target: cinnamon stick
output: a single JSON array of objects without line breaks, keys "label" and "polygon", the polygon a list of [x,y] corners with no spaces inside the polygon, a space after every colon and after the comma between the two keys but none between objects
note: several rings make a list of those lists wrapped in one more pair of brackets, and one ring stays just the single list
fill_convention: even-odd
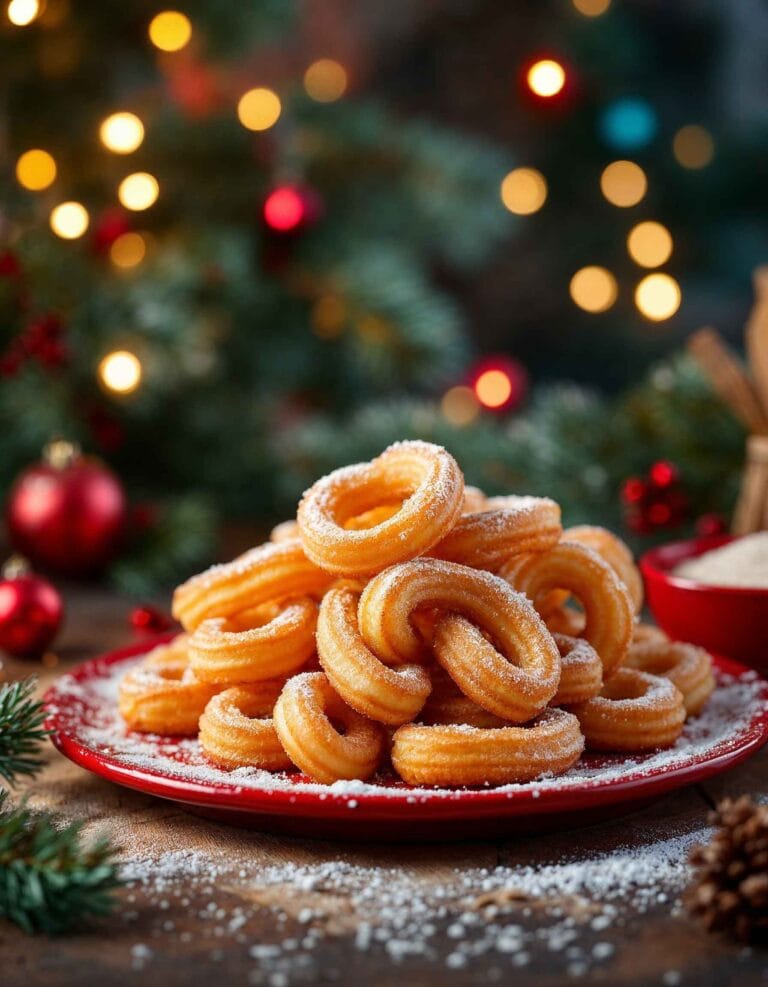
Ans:
[{"label": "cinnamon stick", "polygon": [[768,265],[756,268],[753,277],[755,292],[755,301],[745,328],[746,345],[752,376],[754,380],[758,398],[761,404],[764,415],[768,418]]},{"label": "cinnamon stick", "polygon": [[709,379],[715,391],[751,433],[768,434],[768,412],[764,412],[745,369],[738,358],[714,329],[706,327],[693,334],[688,343],[689,352],[700,368]]}]

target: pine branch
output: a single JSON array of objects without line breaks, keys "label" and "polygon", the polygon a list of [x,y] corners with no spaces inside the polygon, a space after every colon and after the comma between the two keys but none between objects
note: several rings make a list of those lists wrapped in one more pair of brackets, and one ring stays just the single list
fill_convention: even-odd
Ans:
[{"label": "pine branch", "polygon": [[9,784],[14,784],[19,777],[34,775],[43,764],[40,754],[42,743],[50,733],[43,728],[45,711],[42,703],[34,697],[36,678],[30,678],[0,686],[0,777]]},{"label": "pine branch", "polygon": [[0,793],[0,916],[16,923],[27,933],[41,931],[51,935],[63,933],[89,917],[106,914],[114,905],[112,892],[121,885],[114,859],[115,850],[107,839],[101,839],[88,846],[83,845],[80,836],[82,823],[74,823],[62,829],[55,828],[48,814],[35,815],[23,806],[15,809],[4,808],[6,793]]}]

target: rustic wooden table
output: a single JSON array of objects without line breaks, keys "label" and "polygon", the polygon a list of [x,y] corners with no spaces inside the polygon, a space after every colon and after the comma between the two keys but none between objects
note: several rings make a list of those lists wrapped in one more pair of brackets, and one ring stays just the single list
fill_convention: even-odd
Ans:
[{"label": "rustic wooden table", "polygon": [[[85,834],[107,831],[121,844],[131,884],[120,892],[120,906],[111,917],[63,939],[30,938],[0,921],[0,982],[7,987],[97,984],[210,985],[212,981],[277,986],[315,982],[460,985],[513,980],[543,986],[566,983],[727,985],[768,983],[768,952],[741,948],[702,931],[679,906],[687,844],[706,824],[707,810],[724,794],[752,793],[768,798],[768,750],[711,783],[683,790],[634,815],[576,831],[497,842],[433,845],[342,845],[284,838],[220,825],[191,816],[175,805],[118,788],[69,763],[51,748],[45,770],[28,788],[31,806],[52,809],[62,820],[87,819]],[[128,602],[102,592],[77,590],[68,594],[69,619],[59,647],[59,666],[40,675],[44,683],[76,661],[131,641]],[[514,889],[518,873],[527,875],[526,893],[515,891],[514,900],[484,911],[467,904],[467,881],[481,891],[482,868],[508,875]],[[6,662],[6,673],[14,678],[31,670],[28,663]],[[587,877],[577,894],[570,882],[580,866]],[[540,895],[531,891],[531,875],[545,878]]]}]

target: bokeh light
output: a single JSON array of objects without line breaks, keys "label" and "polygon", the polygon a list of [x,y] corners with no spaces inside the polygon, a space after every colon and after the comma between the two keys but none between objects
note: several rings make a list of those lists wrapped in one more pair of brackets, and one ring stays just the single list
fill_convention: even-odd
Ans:
[{"label": "bokeh light", "polygon": [[10,23],[16,26],[26,26],[33,22],[40,12],[40,5],[39,0],[10,0],[7,7],[7,16]]},{"label": "bokeh light", "polygon": [[530,90],[536,95],[543,98],[550,98],[561,92],[565,84],[566,74],[562,64],[552,59],[543,59],[534,63],[528,70],[526,78]]},{"label": "bokeh light", "polygon": [[458,427],[466,426],[476,419],[480,411],[480,405],[473,389],[462,384],[451,388],[444,394],[441,403],[441,411],[445,419],[451,424]]},{"label": "bokeh light", "polygon": [[635,292],[635,303],[639,311],[647,318],[652,321],[663,321],[674,315],[680,307],[681,301],[681,291],[678,282],[668,274],[660,273],[655,273],[647,276],[640,281]]},{"label": "bokeh light", "polygon": [[680,128],[676,133],[673,139],[673,153],[679,164],[686,168],[696,170],[701,169],[710,164],[714,156],[714,141],[710,133],[702,126],[691,124]]},{"label": "bokeh light", "polygon": [[578,12],[588,17],[597,17],[605,13],[611,7],[611,0],[572,0],[573,5]]},{"label": "bokeh light", "polygon": [[281,186],[270,193],[264,204],[263,211],[266,224],[278,232],[288,232],[297,228],[305,218],[305,203],[303,197],[297,189],[291,186]]},{"label": "bokeh light", "polygon": [[474,391],[479,403],[488,408],[495,409],[503,407],[509,400],[512,395],[512,382],[508,374],[500,368],[489,368],[480,374],[474,384]]},{"label": "bokeh light", "polygon": [[268,129],[276,123],[281,114],[281,101],[273,90],[263,87],[257,87],[243,94],[238,103],[237,111],[238,117],[243,126],[252,131],[263,131]]},{"label": "bokeh light", "polygon": [[645,221],[636,225],[630,232],[627,239],[628,252],[634,261],[641,266],[649,268],[658,267],[666,263],[672,253],[673,247],[673,239],[668,229],[660,223],[653,221]]},{"label": "bokeh light", "polygon": [[569,292],[572,299],[577,306],[590,313],[602,313],[611,308],[615,302],[618,294],[617,282],[613,274],[605,268],[593,265],[584,267],[575,273],[571,279],[569,286]]},{"label": "bokeh light", "polygon": [[16,176],[20,185],[31,191],[40,191],[50,186],[56,178],[57,170],[55,160],[49,153],[41,149],[30,149],[22,154],[18,159],[16,165]]},{"label": "bokeh light", "polygon": [[129,112],[117,112],[105,118],[100,127],[99,134],[101,141],[107,149],[120,154],[127,154],[136,150],[142,143],[144,136],[144,126],[139,117]]},{"label": "bokeh light", "polygon": [[637,97],[623,97],[612,102],[602,113],[599,122],[599,131],[604,142],[615,150],[627,152],[645,147],[656,135],[658,124],[656,113],[652,106],[645,100]]},{"label": "bokeh light", "polygon": [[118,197],[121,203],[125,208],[135,211],[142,211],[152,206],[159,196],[159,186],[157,181],[151,174],[144,172],[137,172],[126,177],[120,184],[118,191]]},{"label": "bokeh light", "polygon": [[643,170],[636,163],[625,160],[619,160],[611,163],[603,171],[600,180],[601,190],[606,199],[615,206],[626,208],[633,206],[640,202],[647,192],[647,179]]},{"label": "bokeh light", "polygon": [[347,308],[342,299],[332,293],[320,297],[313,305],[310,318],[313,331],[317,336],[323,339],[332,339],[338,337],[344,330],[347,319]]},{"label": "bokeh light", "polygon": [[74,201],[67,201],[56,206],[51,212],[49,221],[51,229],[55,234],[64,239],[76,239],[82,236],[88,228],[89,222],[89,214],[81,203]]},{"label": "bokeh light", "polygon": [[115,266],[122,269],[129,269],[137,266],[145,257],[147,248],[145,238],[137,232],[127,232],[120,235],[112,244],[109,251],[110,259]]},{"label": "bokeh light", "polygon": [[332,59],[325,58],[314,61],[307,69],[304,75],[304,86],[307,93],[314,100],[324,103],[333,102],[341,98],[347,89],[348,79],[346,69],[339,62]]},{"label": "bokeh light", "polygon": [[537,212],[545,203],[547,196],[547,184],[545,178],[540,172],[532,168],[522,167],[513,170],[506,175],[501,184],[500,194],[503,204],[510,212],[520,215],[527,215]]},{"label": "bokeh light", "polygon": [[158,13],[150,22],[148,31],[151,42],[160,50],[168,52],[174,52],[184,48],[191,38],[192,26],[188,16],[178,11],[169,10]]},{"label": "bokeh light", "polygon": [[105,389],[116,394],[129,394],[135,391],[140,385],[143,373],[140,359],[133,353],[126,350],[118,350],[108,354],[100,361],[98,369],[98,377]]}]

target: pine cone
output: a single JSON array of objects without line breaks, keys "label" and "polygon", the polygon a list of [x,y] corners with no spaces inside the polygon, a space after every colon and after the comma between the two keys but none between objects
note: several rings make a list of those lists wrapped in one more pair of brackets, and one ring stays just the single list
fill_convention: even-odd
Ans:
[{"label": "pine cone", "polygon": [[693,884],[685,896],[685,905],[691,913],[700,917],[709,931],[724,931],[743,943],[768,942],[768,805],[756,805],[748,795],[735,800],[725,799],[709,817],[709,822],[717,828],[709,844],[696,847],[691,851],[690,860],[696,872]]}]

